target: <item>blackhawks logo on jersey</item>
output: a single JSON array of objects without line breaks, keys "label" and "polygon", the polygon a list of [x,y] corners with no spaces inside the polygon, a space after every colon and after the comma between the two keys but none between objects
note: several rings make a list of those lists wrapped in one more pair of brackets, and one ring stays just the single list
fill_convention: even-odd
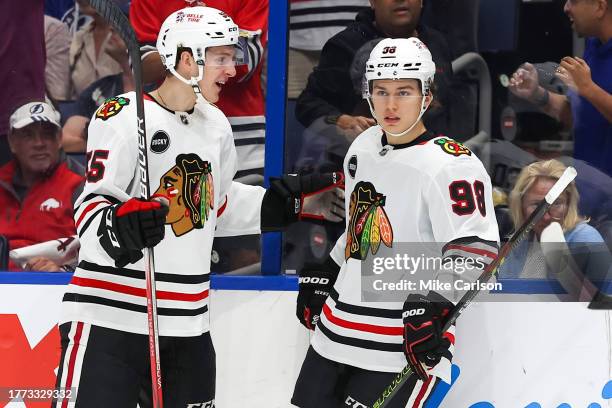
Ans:
[{"label": "blackhawks logo on jersey", "polygon": [[440,146],[445,153],[453,155],[457,157],[461,155],[466,155],[470,156],[472,154],[470,150],[463,144],[448,138],[443,137],[435,140],[434,143]]},{"label": "blackhawks logo on jersey", "polygon": [[166,224],[170,224],[174,233],[178,237],[194,229],[201,229],[209,218],[210,211],[214,209],[214,187],[211,164],[207,161],[203,161],[198,155],[191,153],[177,155],[176,164],[161,177],[160,186],[154,193],[167,197],[170,203],[169,212],[166,218]]},{"label": "blackhawks logo on jersey", "polygon": [[392,227],[384,208],[386,198],[383,194],[377,193],[372,183],[360,181],[356,185],[351,195],[349,213],[349,225],[347,233],[347,241],[345,251],[345,259],[354,258],[359,260],[363,260],[367,257],[368,249],[374,255],[378,252],[381,241],[391,249],[393,240],[393,232]]},{"label": "blackhawks logo on jersey", "polygon": [[103,105],[98,108],[95,114],[95,118],[101,119],[105,121],[112,117],[117,115],[123,108],[125,106],[129,105],[130,101],[129,98],[123,97],[113,97],[106,100]]}]

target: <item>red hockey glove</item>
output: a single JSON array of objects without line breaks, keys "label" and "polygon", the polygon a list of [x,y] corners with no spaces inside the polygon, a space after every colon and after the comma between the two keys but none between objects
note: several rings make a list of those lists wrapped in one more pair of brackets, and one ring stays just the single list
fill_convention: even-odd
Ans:
[{"label": "red hockey glove", "polygon": [[452,336],[441,331],[447,317],[454,305],[437,293],[432,291],[426,296],[418,294],[409,294],[403,306],[404,342],[403,347],[408,363],[415,374],[423,381],[427,381],[428,377],[424,364],[428,368],[432,368],[439,363],[443,356],[451,360],[452,356],[449,350]]}]

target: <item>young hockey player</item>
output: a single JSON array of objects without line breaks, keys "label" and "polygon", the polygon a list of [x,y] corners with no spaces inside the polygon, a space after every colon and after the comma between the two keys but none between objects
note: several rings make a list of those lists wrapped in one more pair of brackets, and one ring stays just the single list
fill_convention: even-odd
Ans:
[{"label": "young hockey player", "polygon": [[[497,255],[498,231],[493,209],[490,179],[481,163],[469,149],[449,138],[436,136],[426,129],[421,119],[433,99],[431,88],[436,70],[429,50],[418,38],[403,39],[383,39],[372,51],[366,66],[367,89],[363,91],[378,124],[363,132],[352,144],[344,160],[347,217],[346,230],[338,241],[325,265],[307,265],[301,272],[297,309],[298,319],[314,333],[293,394],[292,403],[301,408],[370,407],[407,363],[415,374],[391,403],[390,407],[421,407],[440,380],[450,383],[451,361],[454,349],[454,327],[443,334],[444,319],[457,299],[447,294],[424,290],[419,293],[406,293],[405,301],[371,302],[362,297],[362,268],[382,247],[397,248],[399,243],[440,243],[442,260],[480,259],[484,267]],[[480,274],[479,270],[461,277],[472,281]]]},{"label": "young hockey player", "polygon": [[209,276],[213,236],[220,230],[227,234],[255,233],[278,228],[305,215],[302,204],[311,206],[314,200],[306,201],[304,195],[343,181],[334,174],[302,178],[295,176],[273,180],[269,190],[232,182],[236,166],[236,154],[230,125],[219,109],[213,105],[226,81],[235,74],[235,61],[241,57],[238,28],[228,16],[214,8],[194,7],[177,11],[169,16],[162,25],[157,44],[169,73],[160,87],[145,96],[146,127],[149,177],[153,199],[139,200],[138,133],[136,127],[136,95],[132,92],[108,99],[96,112],[89,127],[87,184],[76,203],[75,222],[81,242],[78,267],[64,297],[60,331],[63,351],[56,386],[72,390],[71,399],[56,400],[54,407],[123,407],[148,406],[139,396],[141,390],[151,389],[143,247],[155,247],[155,261],[163,395],[165,407],[213,407],[215,394],[215,353],[209,332]]}]

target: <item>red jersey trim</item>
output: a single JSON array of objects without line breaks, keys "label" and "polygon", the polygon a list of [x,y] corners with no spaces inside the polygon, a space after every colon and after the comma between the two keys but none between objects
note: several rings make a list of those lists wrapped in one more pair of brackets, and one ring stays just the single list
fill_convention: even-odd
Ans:
[{"label": "red jersey trim", "polygon": [[[120,284],[88,278],[77,277],[73,277],[70,283],[79,286],[108,290],[120,293],[146,298],[146,289],[142,288],[138,288],[126,285]],[[187,301],[193,302],[203,300],[207,298],[209,294],[209,290],[207,289],[199,293],[189,294],[174,292],[157,290],[157,299],[164,300]]]},{"label": "red jersey trim", "polygon": [[331,310],[326,303],[323,307],[323,311],[328,321],[338,326],[349,329],[384,335],[403,336],[403,326],[382,326],[363,323],[353,322],[343,319],[333,315]]},{"label": "red jersey trim", "polygon": [[490,251],[485,250],[472,247],[453,244],[447,246],[446,250],[453,249],[455,249],[480,255],[485,256],[489,258],[494,259],[497,257],[497,254]]},{"label": "red jersey trim", "polygon": [[79,217],[75,224],[76,228],[78,228],[80,224],[86,215],[88,213],[91,211],[100,204],[104,203],[111,204],[109,201],[103,200],[105,201],[100,201],[93,203],[89,204],[83,211]]},{"label": "red jersey trim", "polygon": [[227,196],[226,195],[223,205],[218,209],[217,213],[217,217],[220,217],[224,212],[227,206],[228,200]]}]

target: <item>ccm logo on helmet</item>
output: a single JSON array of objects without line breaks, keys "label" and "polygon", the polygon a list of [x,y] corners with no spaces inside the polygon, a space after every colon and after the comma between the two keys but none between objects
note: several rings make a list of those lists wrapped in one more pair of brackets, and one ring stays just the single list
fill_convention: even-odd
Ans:
[{"label": "ccm logo on helmet", "polygon": [[304,283],[304,284],[308,283],[325,285],[329,283],[329,279],[328,278],[310,277],[300,277],[299,279],[299,283]]},{"label": "ccm logo on helmet", "polygon": [[378,69],[379,68],[384,67],[395,67],[399,66],[399,63],[381,63],[377,64]]},{"label": "ccm logo on helmet", "polygon": [[403,318],[408,317],[422,315],[425,313],[425,309],[423,308],[419,308],[421,309],[414,309],[403,312],[402,316]]}]

